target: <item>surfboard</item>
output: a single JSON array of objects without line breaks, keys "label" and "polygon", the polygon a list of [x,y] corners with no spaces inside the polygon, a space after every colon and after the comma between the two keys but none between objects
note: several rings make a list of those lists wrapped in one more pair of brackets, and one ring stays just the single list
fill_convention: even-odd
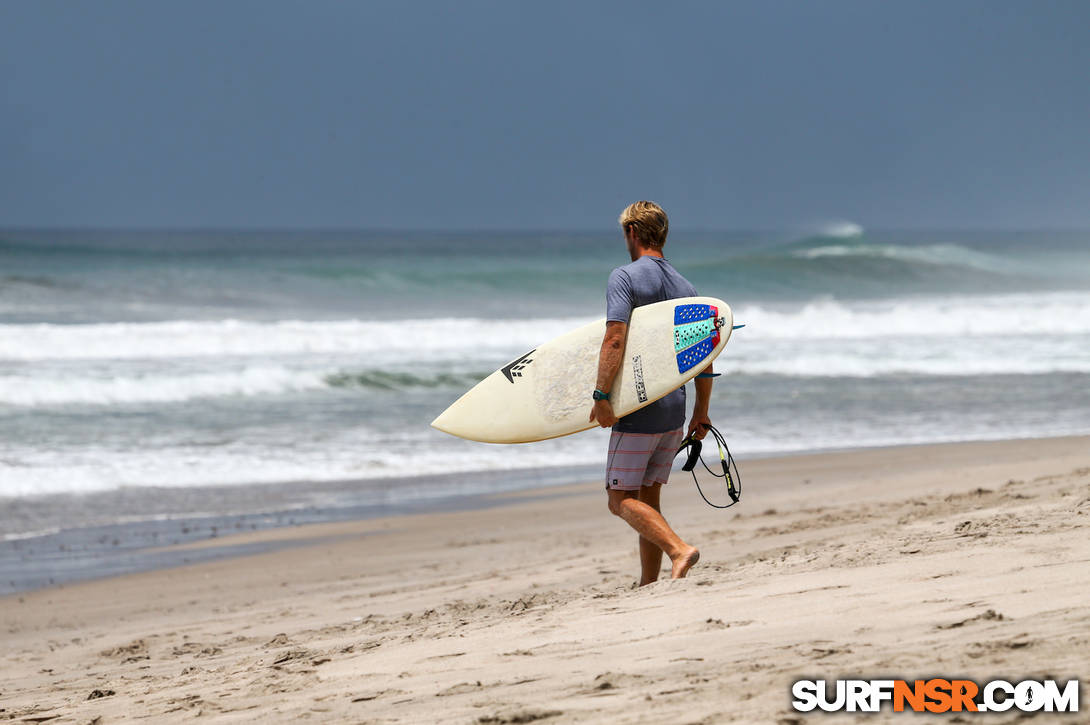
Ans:
[{"label": "surfboard", "polygon": [[[588,422],[597,375],[599,354],[607,322],[602,318],[544,343],[496,370],[457,400],[430,424],[438,430],[470,440],[494,443],[522,443],[555,438],[594,428],[598,423]],[[634,308],[628,327],[623,363],[610,389],[613,411],[620,417],[644,407],[684,385],[704,369],[721,353],[732,332],[733,316],[728,304],[712,297],[688,297],[661,302]]]}]

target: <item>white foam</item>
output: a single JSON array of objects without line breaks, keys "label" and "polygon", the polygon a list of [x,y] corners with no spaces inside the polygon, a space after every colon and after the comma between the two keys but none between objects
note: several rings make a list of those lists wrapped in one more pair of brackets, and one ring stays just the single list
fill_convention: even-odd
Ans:
[{"label": "white foam", "polygon": [[180,374],[163,373],[140,376],[123,376],[100,378],[74,375],[0,376],[0,404],[26,407],[68,404],[93,405],[107,405],[141,403],[175,403],[197,399],[231,396],[258,396],[321,388],[326,386],[321,373],[295,371],[282,366],[248,366],[238,370],[214,373]]},{"label": "white foam", "polygon": [[0,325],[0,361],[85,360],[135,360],[214,357],[263,357],[271,355],[353,354],[386,360],[419,361],[440,352],[449,358],[491,350],[527,349],[593,319],[593,317],[531,320],[496,320],[442,318],[383,321],[360,320],[259,322],[235,320],[132,323]]},{"label": "white foam", "polygon": [[[21,362],[57,360],[153,360],[207,358],[260,358],[294,356],[355,355],[365,367],[410,367],[431,361],[495,361],[524,351],[595,318],[591,317],[498,320],[441,318],[380,321],[365,320],[256,322],[235,320],[138,323],[0,325],[0,361]],[[852,339],[933,336],[951,337],[1076,334],[1090,334],[1090,292],[1053,292],[1000,295],[903,298],[873,302],[846,302],[830,299],[799,305],[774,306],[737,301],[734,307],[736,322],[748,325],[738,333],[739,342],[758,339]]]},{"label": "white foam", "polygon": [[10,533],[6,533],[0,536],[0,541],[16,541],[42,537],[52,535],[58,533],[61,529],[57,527],[50,527],[45,529],[33,531]]},{"label": "white foam", "polygon": [[[168,403],[235,396],[270,396],[328,388],[327,378],[363,373],[408,371],[421,376],[459,375],[470,379],[587,320],[581,317],[537,320],[438,320],[306,322],[290,321],[269,323],[228,321],[101,325],[0,325],[0,396],[0,405],[31,407],[39,406]],[[721,371],[806,377],[824,376],[1040,374],[1058,372],[1090,372],[1090,294],[1075,292],[906,299],[865,302],[818,301],[792,307],[740,304],[735,310],[735,322],[747,325],[736,332],[717,365]]]},{"label": "white foam", "polygon": [[1059,337],[1050,339],[1010,337],[1004,338],[971,338],[952,343],[948,337],[923,337],[915,339],[806,341],[758,339],[747,345],[740,344],[732,350],[730,344],[715,364],[715,370],[722,373],[775,375],[795,377],[870,377],[902,375],[967,377],[972,376],[1068,373],[1090,373],[1090,335],[1079,338]]},{"label": "white foam", "polygon": [[[603,465],[608,431],[593,430],[577,436],[517,446],[485,446],[451,438],[430,430],[384,435],[359,428],[334,440],[306,445],[239,443],[221,448],[165,446],[149,450],[115,450],[103,447],[4,450],[0,458],[0,497],[18,497],[63,493],[83,493],[146,486],[185,488],[220,485],[320,481],[383,479],[424,475],[578,466],[594,469]],[[1050,419],[1027,430],[1024,421],[994,411],[975,418],[890,413],[869,419],[831,416],[823,425],[813,425],[813,418],[795,417],[781,421],[717,421],[736,454],[748,456],[812,450],[950,441],[1087,433],[1085,418]],[[439,486],[408,482],[375,489],[374,504],[388,504],[441,495],[463,495],[504,489],[504,481],[485,483],[468,474]]]},{"label": "white foam", "polygon": [[797,340],[944,337],[1065,335],[1070,334],[1090,334],[1090,294],[1081,292],[1054,292],[983,296],[959,296],[904,298],[870,302],[845,302],[828,299],[797,306],[776,308],[765,305],[742,304],[734,308],[735,323],[746,323],[746,328],[738,332],[739,339],[793,339]]},{"label": "white foam", "polygon": [[[212,448],[205,446],[162,446],[149,450],[116,450],[92,445],[53,450],[10,448],[0,454],[0,496],[25,496],[58,493],[83,493],[143,486],[182,487],[298,481],[324,481],[385,478],[478,471],[525,469],[600,463],[609,432],[595,429],[583,435],[517,446],[484,446],[452,438],[429,428],[392,434],[361,428],[324,440],[269,443],[243,442]],[[473,487],[471,478],[461,483],[466,493]]]}]

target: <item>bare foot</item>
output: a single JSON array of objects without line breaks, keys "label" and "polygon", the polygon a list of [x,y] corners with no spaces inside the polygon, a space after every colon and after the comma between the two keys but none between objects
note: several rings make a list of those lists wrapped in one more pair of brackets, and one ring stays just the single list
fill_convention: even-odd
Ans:
[{"label": "bare foot", "polygon": [[700,557],[700,553],[698,549],[694,547],[689,547],[688,551],[679,556],[677,559],[672,561],[672,570],[671,579],[677,579],[684,578],[691,567],[697,563]]}]

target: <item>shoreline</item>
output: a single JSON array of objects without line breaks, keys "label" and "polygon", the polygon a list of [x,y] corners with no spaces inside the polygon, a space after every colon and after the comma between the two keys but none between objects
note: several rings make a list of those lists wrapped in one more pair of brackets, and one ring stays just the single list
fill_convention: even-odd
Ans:
[{"label": "shoreline", "polygon": [[[633,588],[638,571],[635,534],[608,513],[599,485],[579,484],[502,494],[503,506],[268,529],[223,538],[215,544],[275,546],[262,552],[0,597],[8,656],[0,669],[5,715],[16,719],[184,721],[199,714],[218,721],[319,719],[388,722],[762,722],[790,719],[789,683],[801,677],[958,675],[984,682],[997,676],[1088,678],[1090,586],[1083,575],[1090,552],[1090,437],[900,447],[746,461],[742,505],[725,512],[703,505],[685,473],[674,474],[663,496],[664,512],[680,535],[701,548],[703,558],[686,579]],[[209,542],[189,542],[183,549],[196,553]]]},{"label": "shoreline", "polygon": [[[50,528],[40,533],[7,537],[0,541],[0,596],[89,580],[160,569],[233,556],[233,540],[242,534],[287,529],[300,529],[334,523],[355,522],[409,515],[485,509],[504,504],[504,494],[543,491],[568,484],[539,485],[490,493],[448,494],[392,503],[365,503],[369,489],[354,490],[355,485],[373,486],[373,480],[331,482],[324,485],[305,482],[232,486],[210,491],[206,489],[186,489],[176,492],[186,499],[202,494],[237,494],[244,501],[262,501],[269,490],[290,490],[310,486],[306,494],[313,498],[288,506],[220,514],[205,511],[172,515],[150,512],[129,520]],[[137,494],[152,501],[163,489],[150,488]],[[333,491],[344,495],[338,504],[320,500]],[[244,544],[245,553],[262,553],[261,544]],[[199,558],[188,553],[194,544],[202,545]],[[65,504],[78,505],[86,500],[82,494]],[[538,480],[550,478],[535,474],[529,477]],[[378,482],[396,484],[401,478]],[[266,539],[265,549],[275,546]],[[109,498],[98,506],[109,506]],[[431,482],[435,477],[422,477]]]},{"label": "shoreline", "polygon": [[[68,516],[75,511],[89,519],[68,526],[53,520],[36,532],[18,532],[0,537],[0,597],[51,587],[257,553],[278,547],[278,536],[259,537],[258,543],[231,543],[239,535],[278,529],[305,529],[311,526],[405,516],[479,510],[505,505],[511,495],[546,497],[567,486],[590,485],[592,466],[562,466],[499,471],[480,471],[392,478],[298,481],[173,488],[153,487],[70,494],[50,494],[37,498],[0,500],[0,510],[7,518],[64,507]],[[741,457],[743,483],[748,465],[764,462],[933,448],[1072,439],[1078,435],[922,443],[797,451]],[[374,496],[386,497],[399,486],[442,489],[463,478],[485,479],[484,489],[465,493],[446,493],[372,502]],[[103,520],[101,511],[122,509],[137,512],[146,505],[156,507],[115,520]],[[171,507],[194,507],[194,500],[207,510],[167,514]],[[702,480],[702,485],[714,491],[717,480]],[[688,477],[676,470],[671,475]]]}]

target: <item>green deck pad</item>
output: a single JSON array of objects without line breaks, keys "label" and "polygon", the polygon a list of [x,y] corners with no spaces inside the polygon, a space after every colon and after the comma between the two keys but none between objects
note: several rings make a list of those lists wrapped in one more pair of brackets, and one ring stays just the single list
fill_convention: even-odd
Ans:
[{"label": "green deck pad", "polygon": [[679,352],[688,348],[715,333],[716,329],[714,317],[680,325],[674,327],[675,352]]}]

